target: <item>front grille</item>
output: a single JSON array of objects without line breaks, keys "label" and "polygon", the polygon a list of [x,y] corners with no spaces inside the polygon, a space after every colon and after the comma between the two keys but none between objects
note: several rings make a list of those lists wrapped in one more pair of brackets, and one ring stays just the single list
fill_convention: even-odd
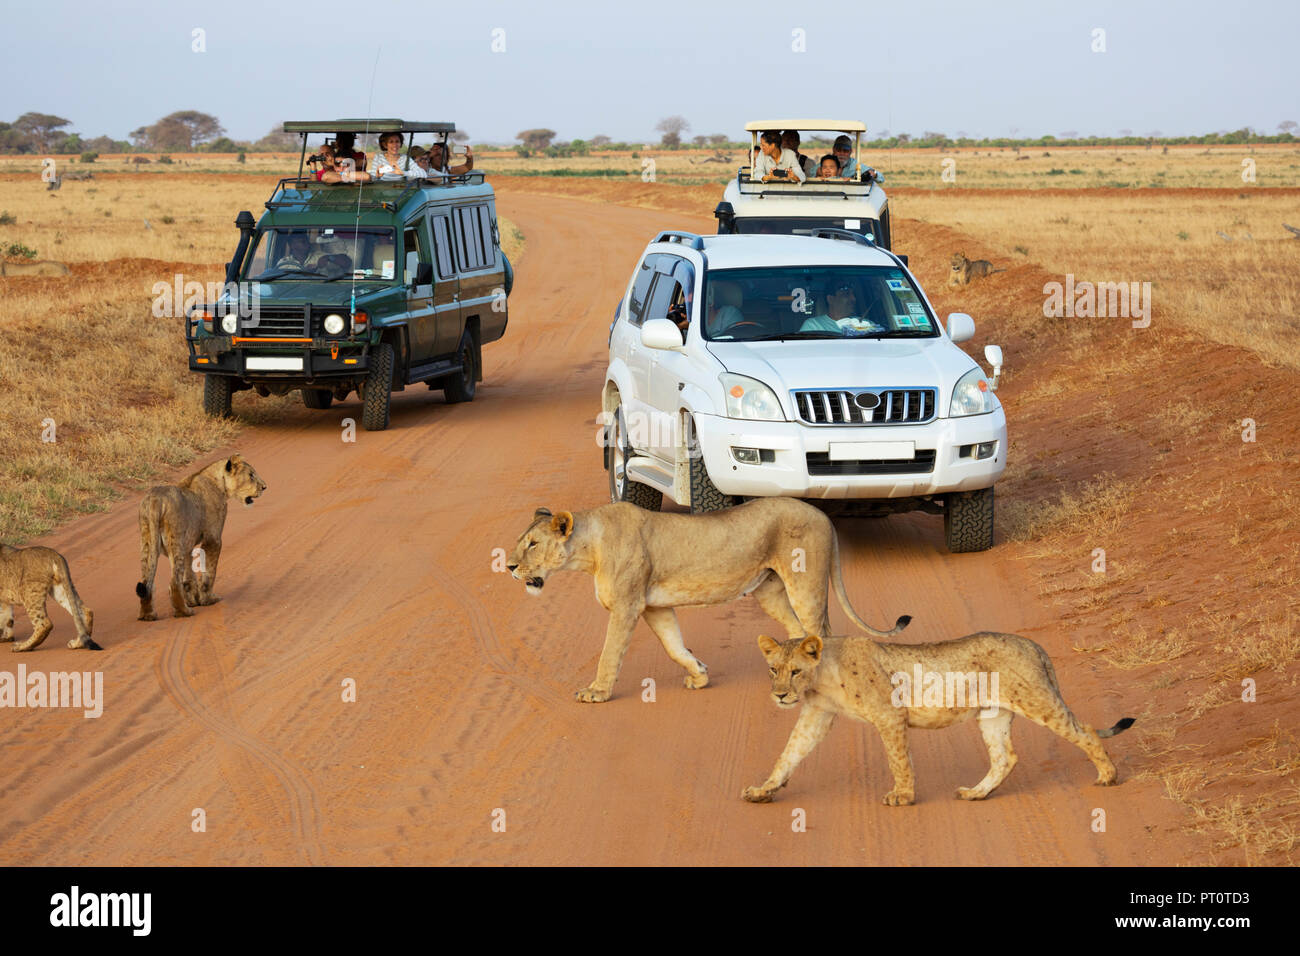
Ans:
[{"label": "front grille", "polygon": [[[936,414],[937,390],[933,388],[907,388],[897,389],[858,388],[850,389],[793,391],[792,394],[799,419],[807,425],[868,425],[921,424],[933,420]],[[859,401],[861,395],[875,396],[875,408],[863,408]],[[871,404],[871,399],[865,399],[864,404]]]},{"label": "front grille", "polygon": [[809,476],[852,476],[931,473],[934,467],[935,450],[917,450],[913,459],[865,460],[846,460],[832,461],[829,457],[829,453],[807,453],[806,457]]},{"label": "front grille", "polygon": [[313,314],[309,306],[291,308],[277,307],[261,307],[257,313],[255,324],[252,316],[240,320],[241,335],[252,337],[264,336],[273,337],[320,337],[324,313],[319,311]]}]

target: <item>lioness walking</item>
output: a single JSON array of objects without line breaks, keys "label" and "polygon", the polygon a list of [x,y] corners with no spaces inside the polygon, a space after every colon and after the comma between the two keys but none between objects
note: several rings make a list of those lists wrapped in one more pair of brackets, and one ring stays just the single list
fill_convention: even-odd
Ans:
[{"label": "lioness walking", "polygon": [[84,607],[73,584],[67,562],[61,554],[44,546],[19,549],[0,544],[0,642],[14,641],[13,605],[23,606],[33,626],[33,633],[28,640],[15,644],[12,650],[16,652],[30,651],[41,644],[52,630],[53,625],[46,612],[46,598],[51,595],[72,617],[77,633],[77,637],[67,643],[69,648],[102,649],[91,637],[94,613]]},{"label": "lioness walking", "polygon": [[69,268],[63,263],[51,260],[47,260],[31,262],[6,262],[0,259],[0,276],[61,276],[69,274]]},{"label": "lioness walking", "polygon": [[786,785],[795,768],[825,736],[837,713],[874,724],[884,744],[895,786],[883,797],[886,805],[905,805],[914,802],[914,782],[907,728],[939,729],[979,716],[979,726],[990,755],[991,769],[975,787],[957,789],[956,796],[969,800],[983,799],[1005,780],[1018,761],[1009,737],[1013,715],[1020,714],[1054,732],[1083,750],[1098,769],[1098,784],[1109,785],[1117,781],[1117,772],[1099,740],[1119,734],[1135,722],[1125,717],[1107,730],[1097,731],[1079,722],[1062,699],[1051,659],[1039,644],[1018,635],[982,632],[950,641],[915,645],[877,643],[860,635],[822,639],[816,636],[781,643],[762,635],[757,640],[770,669],[772,697],[780,708],[790,708],[803,701],[804,707],[784,749],[766,782],[743,790],[743,800],[769,803],[775,791]]},{"label": "lioness walking", "polygon": [[517,541],[506,567],[530,594],[540,594],[547,577],[554,571],[584,571],[594,575],[598,600],[611,614],[595,681],[574,695],[581,702],[602,702],[609,699],[638,618],[643,617],[672,660],[686,669],[685,686],[696,690],[708,684],[707,668],[685,646],[674,608],[717,605],[752,593],[766,613],[784,626],[792,639],[829,629],[827,589],[830,582],[846,614],[860,628],[883,638],[899,633],[911,619],[903,615],[890,631],[877,631],[860,618],[850,604],[842,579],[837,538],[829,517],[812,506],[793,498],[760,498],[726,510],[695,515],[652,512],[623,501],[576,513],[539,509]]},{"label": "lioness walking", "polygon": [[139,620],[146,621],[156,620],[152,599],[159,551],[167,555],[172,571],[170,594],[174,614],[179,617],[192,616],[191,607],[215,604],[219,599],[213,591],[222,545],[222,535],[229,499],[242,499],[247,508],[267,489],[267,485],[241,456],[237,454],[209,465],[174,486],[156,486],[146,494],[140,505],[141,565],[142,579],[135,587],[141,606]]}]

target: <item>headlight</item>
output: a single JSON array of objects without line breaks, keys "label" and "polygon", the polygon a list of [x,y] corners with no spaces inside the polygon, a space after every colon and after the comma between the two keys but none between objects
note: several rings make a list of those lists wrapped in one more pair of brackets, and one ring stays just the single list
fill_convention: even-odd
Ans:
[{"label": "headlight", "polygon": [[738,419],[784,421],[784,415],[776,396],[770,388],[758,380],[732,373],[722,373],[719,378],[725,395],[727,417]]},{"label": "headlight", "polygon": [[949,414],[950,418],[960,417],[991,412],[995,407],[995,399],[982,369],[976,368],[968,372],[958,381],[952,396]]},{"label": "headlight", "polygon": [[338,314],[331,314],[326,316],[323,323],[324,331],[330,335],[338,335],[344,330],[344,320],[342,316]]},{"label": "headlight", "polygon": [[221,328],[225,333],[233,335],[237,329],[238,317],[237,313],[230,313],[222,317],[221,322]]}]

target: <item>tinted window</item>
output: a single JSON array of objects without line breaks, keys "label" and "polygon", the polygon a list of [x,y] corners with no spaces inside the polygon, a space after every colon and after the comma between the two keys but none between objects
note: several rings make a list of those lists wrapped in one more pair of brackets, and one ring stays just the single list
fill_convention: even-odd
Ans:
[{"label": "tinted window", "polygon": [[640,267],[634,283],[629,304],[629,322],[637,326],[641,325],[643,313],[654,274],[657,255],[650,255],[645,258]]},{"label": "tinted window", "polygon": [[664,275],[660,275],[652,290],[649,304],[644,313],[644,320],[667,318],[670,306],[681,301],[683,294],[681,284],[674,278]]},{"label": "tinted window", "polygon": [[453,219],[462,270],[471,271],[483,269],[495,264],[495,255],[493,250],[491,221],[486,204],[473,206],[459,207],[453,210]]},{"label": "tinted window", "polygon": [[479,230],[483,246],[483,259],[484,267],[493,267],[496,263],[495,243],[496,223],[492,220],[488,204],[476,206],[479,220]]},{"label": "tinted window", "polygon": [[443,278],[452,278],[455,274],[451,234],[447,216],[436,216],[432,218],[435,255],[438,274]]},{"label": "tinted window", "polygon": [[404,232],[404,283],[409,284],[415,280],[418,266],[422,262],[429,262],[430,258],[422,223],[410,224]]}]

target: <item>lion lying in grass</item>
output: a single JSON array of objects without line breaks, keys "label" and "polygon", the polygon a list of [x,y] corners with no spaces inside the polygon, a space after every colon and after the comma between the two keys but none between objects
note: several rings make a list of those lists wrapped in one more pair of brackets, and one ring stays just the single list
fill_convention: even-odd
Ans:
[{"label": "lion lying in grass", "polygon": [[213,591],[222,545],[222,535],[229,499],[242,499],[247,508],[266,490],[267,485],[239,454],[213,463],[173,486],[157,486],[149,491],[140,503],[140,523],[142,579],[135,587],[141,606],[139,620],[146,621],[156,620],[152,599],[159,551],[168,557],[172,573],[170,595],[174,614],[179,617],[192,616],[191,607],[213,604],[220,600]]},{"label": "lion lying in grass", "polygon": [[[775,791],[786,785],[795,768],[824,737],[838,713],[874,724],[885,747],[895,786],[883,799],[888,806],[914,803],[914,783],[907,728],[943,728],[979,715],[980,728],[992,762],[989,772],[975,787],[957,789],[956,796],[969,800],[983,799],[1005,780],[1018,761],[1009,737],[1013,715],[1019,714],[1047,728],[1084,750],[1097,768],[1099,785],[1115,784],[1118,774],[1100,742],[1132,726],[1133,718],[1123,718],[1108,730],[1097,731],[1078,722],[1062,699],[1050,658],[1037,643],[1017,635],[983,632],[950,641],[917,645],[881,644],[860,636],[794,639],[783,644],[763,635],[757,641],[769,665],[773,698],[781,708],[791,708],[801,701],[805,704],[784,750],[766,781],[743,791],[742,798],[751,802],[770,802]],[[938,687],[928,675],[940,675]]]},{"label": "lion lying in grass", "polygon": [[84,607],[72,581],[66,559],[54,550],[43,547],[16,549],[0,544],[0,642],[14,641],[13,605],[23,605],[33,626],[33,632],[29,640],[14,644],[13,652],[29,651],[40,645],[52,630],[53,625],[46,612],[46,598],[51,595],[72,617],[78,636],[67,643],[69,648],[103,649],[91,638],[93,626],[93,612]]},{"label": "lion lying in grass", "polygon": [[685,647],[674,608],[716,605],[752,593],[766,613],[783,625],[792,639],[829,629],[827,589],[831,582],[844,611],[856,625],[879,637],[900,633],[911,617],[900,617],[892,631],[882,632],[870,627],[853,611],[843,584],[837,538],[828,516],[796,498],[759,498],[733,508],[697,515],[651,512],[624,501],[577,513],[539,509],[518,539],[507,566],[513,577],[524,582],[529,594],[539,594],[552,571],[584,571],[594,575],[597,599],[611,614],[595,681],[574,695],[581,702],[602,702],[609,699],[638,618],[643,616],[671,659],[687,670],[686,687],[696,689],[708,684],[707,668]]}]

